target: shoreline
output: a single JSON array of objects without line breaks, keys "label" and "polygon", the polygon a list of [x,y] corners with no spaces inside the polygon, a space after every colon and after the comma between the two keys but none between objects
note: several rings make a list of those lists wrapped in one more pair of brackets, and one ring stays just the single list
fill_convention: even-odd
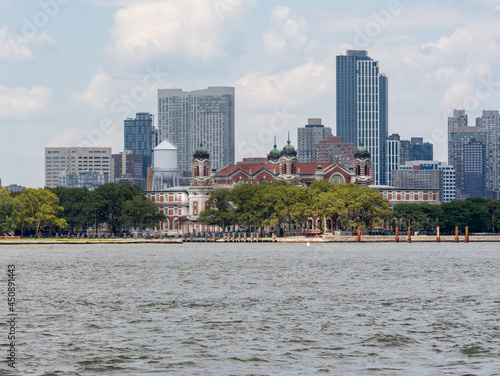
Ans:
[{"label": "shoreline", "polygon": [[[202,243],[213,243],[213,239],[198,238],[188,239],[178,238],[165,238],[163,239],[14,239],[10,239],[0,240],[0,246],[5,245],[27,245],[32,244],[55,245],[100,244],[167,244]],[[215,243],[269,243],[273,242],[278,243],[357,243],[357,236],[332,236],[330,237],[311,237],[271,238],[247,239],[246,241],[236,239],[217,239]],[[396,243],[395,236],[379,235],[375,236],[365,235],[361,235],[359,243]],[[500,242],[500,236],[476,235],[469,235],[469,243],[485,242],[489,242],[493,243]],[[411,237],[411,243],[437,243],[437,236],[418,235]],[[440,242],[445,243],[455,243],[455,235],[440,236]],[[399,236],[399,243],[407,243],[407,236]],[[459,236],[459,243],[465,243],[465,235]]]}]

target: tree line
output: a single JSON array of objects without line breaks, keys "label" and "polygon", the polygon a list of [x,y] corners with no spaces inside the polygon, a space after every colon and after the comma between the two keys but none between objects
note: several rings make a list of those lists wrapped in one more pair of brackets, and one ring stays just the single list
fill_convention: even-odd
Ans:
[{"label": "tree line", "polygon": [[324,233],[328,230],[327,225],[329,219],[332,230],[343,230],[360,227],[364,230],[376,228],[390,230],[397,228],[433,231],[439,226],[443,233],[453,233],[456,225],[463,231],[467,225],[471,232],[497,232],[500,225],[500,201],[477,198],[434,205],[427,203],[402,203],[389,208],[387,200],[382,199],[377,189],[351,184],[336,185],[327,181],[316,181],[310,187],[302,188],[281,182],[252,185],[244,184],[235,186],[232,190],[226,188],[216,189],[212,192],[209,201],[211,208],[201,213],[199,221],[208,225],[217,225],[224,229],[230,226],[256,227],[277,226],[281,235],[288,225],[292,224],[307,230],[309,218],[318,216],[320,225],[312,227]]},{"label": "tree line", "polygon": [[39,239],[45,229],[60,230],[56,232],[68,231],[72,235],[91,228],[96,235],[99,224],[106,223],[109,227],[112,234],[116,234],[120,230],[130,227],[141,229],[157,226],[160,221],[167,217],[159,211],[158,207],[144,196],[138,186],[126,184],[121,186],[115,183],[110,183],[100,186],[92,191],[85,188],[52,188],[24,189],[20,192],[9,192],[4,188],[0,186],[0,235],[11,234],[18,230],[23,235],[27,232],[33,232]]},{"label": "tree line", "polygon": [[[282,236],[290,224],[303,230],[310,229],[310,218],[316,215],[318,222],[311,225],[323,233],[332,230],[346,230],[350,228],[379,229],[411,228],[416,230],[433,231],[439,225],[443,233],[452,233],[457,225],[462,230],[468,225],[471,232],[497,232],[500,226],[500,201],[477,198],[434,205],[426,203],[403,203],[390,208],[387,200],[382,199],[377,189],[351,184],[336,185],[327,181],[317,181],[305,189],[285,182],[236,185],[233,189],[219,188],[212,191],[209,201],[210,209],[200,213],[199,222],[209,225],[216,225],[225,230],[230,226],[238,225],[245,228],[274,226]],[[106,223],[113,234],[130,227],[141,229],[156,227],[166,216],[158,210],[157,206],[142,194],[139,187],[126,184],[122,186],[111,182],[92,191],[85,188],[53,188],[25,189],[21,192],[9,192],[0,186],[0,235],[8,235],[16,231],[21,234],[32,233],[39,237],[47,230],[58,232],[66,231],[73,234],[90,229],[97,234],[100,223]]]}]

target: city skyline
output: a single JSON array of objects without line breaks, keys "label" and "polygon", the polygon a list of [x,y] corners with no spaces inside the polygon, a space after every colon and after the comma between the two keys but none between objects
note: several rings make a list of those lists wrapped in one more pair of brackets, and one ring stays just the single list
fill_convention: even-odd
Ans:
[{"label": "city skyline", "polygon": [[296,140],[296,130],[310,118],[322,118],[325,126],[335,129],[335,57],[350,49],[367,50],[370,57],[381,63],[381,71],[389,76],[389,133],[399,133],[404,140],[419,136],[434,144],[434,160],[447,161],[447,119],[455,109],[465,109],[471,120],[481,116],[482,110],[499,110],[500,68],[495,63],[500,54],[497,44],[500,28],[497,22],[499,7],[497,1],[482,1],[472,4],[462,1],[441,5],[426,0],[417,4],[398,1],[351,2],[289,1],[285,4],[277,1],[223,0],[214,2],[176,1],[95,0],[81,1],[44,0],[39,2],[0,1],[0,122],[2,133],[0,144],[0,177],[4,185],[44,186],[44,148],[54,146],[107,146],[117,153],[123,148],[123,121],[139,112],[156,113],[156,91],[177,86],[189,91],[210,86],[234,86],[236,91],[236,158],[265,156],[272,146],[276,135],[281,148],[291,130],[291,140]]}]

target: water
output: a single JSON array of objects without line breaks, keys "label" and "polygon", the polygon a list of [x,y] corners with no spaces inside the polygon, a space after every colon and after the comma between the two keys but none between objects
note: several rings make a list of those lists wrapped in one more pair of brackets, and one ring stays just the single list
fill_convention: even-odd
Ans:
[{"label": "water", "polygon": [[[311,244],[211,244],[174,245],[120,245],[32,246],[0,247],[2,296],[6,296],[6,263],[15,264],[17,269],[17,371],[11,374],[5,362],[0,363],[0,375],[371,375],[500,375],[500,247],[496,244]],[[6,327],[2,319],[0,341],[2,352],[7,353]],[[2,298],[1,314],[6,317],[6,299]]]}]

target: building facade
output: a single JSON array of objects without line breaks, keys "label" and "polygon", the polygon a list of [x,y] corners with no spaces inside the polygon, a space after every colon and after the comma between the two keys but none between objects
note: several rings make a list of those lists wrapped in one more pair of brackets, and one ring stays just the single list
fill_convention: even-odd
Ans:
[{"label": "building facade", "polygon": [[485,174],[486,168],[485,157],[486,149],[485,144],[475,139],[473,139],[463,146],[463,185],[462,189],[464,194],[469,198],[476,197],[486,197],[486,184]]},{"label": "building facade", "polygon": [[114,172],[112,159],[111,148],[107,147],[47,147],[45,150],[45,187],[54,188],[59,185],[59,175],[69,176],[81,174],[87,171],[94,171],[107,176],[106,181],[113,182]]},{"label": "building facade", "polygon": [[441,202],[449,202],[456,199],[456,176],[454,168],[446,163],[435,161],[409,161],[404,165],[400,166],[399,170],[393,172],[392,177],[394,187],[402,189],[438,189]]},{"label": "building facade", "polygon": [[423,141],[423,138],[419,137],[412,137],[410,144],[410,157],[412,161],[424,160],[431,161],[433,160],[433,144]]},{"label": "building facade", "polygon": [[298,147],[297,149],[299,161],[303,163],[310,163],[317,162],[314,147],[316,145],[327,138],[332,135],[332,128],[323,126],[321,119],[313,118],[309,118],[307,126],[298,128]]},{"label": "building facade", "polygon": [[486,139],[485,157],[486,161],[485,171],[486,177],[486,191],[500,191],[500,115],[499,111],[483,111],[482,117],[477,119],[476,124],[485,135]]},{"label": "building facade", "polygon": [[129,118],[124,121],[124,150],[131,150],[133,154],[140,155],[142,156],[142,170],[141,174],[144,179],[146,179],[148,166],[153,164],[152,155],[153,157],[152,151],[157,144],[158,134],[157,130],[154,125],[154,118],[153,114],[141,112],[136,114],[136,119]]},{"label": "building facade", "polygon": [[351,142],[358,146],[366,146],[370,153],[373,166],[373,176],[376,184],[385,184],[385,150],[388,133],[388,78],[379,72],[379,64],[368,56],[366,51],[356,51],[350,50],[343,56],[337,56],[337,136],[341,137],[344,142]]},{"label": "building facade", "polygon": [[467,127],[468,125],[468,117],[464,110],[456,110],[456,108],[453,112],[453,116],[449,117],[448,118],[448,140],[452,139],[451,138],[451,133],[456,132],[457,128],[460,127]]},{"label": "building facade", "polygon": [[386,183],[389,187],[393,185],[392,176],[393,171],[398,171],[401,164],[401,156],[402,152],[401,147],[401,142],[399,134],[393,134],[387,138],[386,143],[386,166],[385,170],[386,174]]},{"label": "building facade", "polygon": [[[482,181],[476,181],[482,191],[485,186],[486,180],[486,134],[477,126],[459,126],[451,133],[448,145],[448,163],[454,167],[456,172],[456,191],[458,198],[463,199],[470,197],[475,197],[476,191],[470,186],[471,182],[467,183],[465,182],[473,176],[481,177]],[[477,144],[483,145],[484,152],[476,153],[479,147]],[[476,171],[471,170],[476,167],[480,169]],[[478,158],[483,158],[483,161],[478,161]],[[468,147],[471,143],[476,146]],[[466,175],[466,164],[467,166],[467,178]],[[474,196],[469,196],[473,192]],[[468,152],[465,152],[466,148]]]},{"label": "building facade", "polygon": [[353,143],[343,143],[340,137],[334,136],[330,136],[314,145],[313,146],[313,163],[331,163],[336,162],[347,167],[352,167],[354,160],[354,155],[357,149]]},{"label": "building facade", "polygon": [[126,184],[138,185],[143,191],[146,190],[146,180],[143,176],[143,163],[144,155],[135,154],[132,150],[125,150],[118,154],[112,154],[114,170],[114,182],[115,182],[121,185]]},{"label": "building facade", "polygon": [[158,129],[160,142],[166,140],[177,146],[179,174],[189,176],[191,172],[191,157],[200,143],[204,144],[212,157],[212,164],[214,168],[219,169],[234,162],[235,158],[235,92],[233,87],[210,87],[206,89],[187,92],[177,89],[158,89]]}]

